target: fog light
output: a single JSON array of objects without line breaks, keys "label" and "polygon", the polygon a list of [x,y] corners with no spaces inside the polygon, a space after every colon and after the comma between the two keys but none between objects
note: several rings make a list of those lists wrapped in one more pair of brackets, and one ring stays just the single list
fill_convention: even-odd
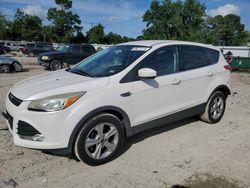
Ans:
[{"label": "fog light", "polygon": [[37,134],[33,136],[26,136],[20,135],[18,136],[22,139],[29,140],[33,141],[40,142],[44,140],[44,136],[41,134]]}]

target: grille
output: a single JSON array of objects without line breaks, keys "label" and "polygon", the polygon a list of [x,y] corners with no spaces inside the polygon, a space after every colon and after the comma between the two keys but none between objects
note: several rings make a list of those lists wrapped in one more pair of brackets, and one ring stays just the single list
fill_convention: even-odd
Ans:
[{"label": "grille", "polygon": [[18,106],[23,102],[21,99],[19,99],[16,97],[11,93],[9,93],[9,97],[8,95],[10,101],[15,105]]},{"label": "grille", "polygon": [[33,136],[37,134],[41,134],[41,133],[29,124],[23,121],[18,121],[17,133],[18,135],[27,136]]}]

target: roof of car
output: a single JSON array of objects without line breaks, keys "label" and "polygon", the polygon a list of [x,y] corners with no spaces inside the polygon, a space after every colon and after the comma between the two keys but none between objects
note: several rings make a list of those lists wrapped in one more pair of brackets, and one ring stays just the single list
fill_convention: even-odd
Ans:
[{"label": "roof of car", "polygon": [[194,45],[207,47],[211,48],[215,48],[211,45],[205,44],[193,42],[184,41],[170,40],[142,40],[140,41],[134,41],[121,44],[122,45],[135,45],[142,46],[151,47],[155,45],[162,45],[173,44]]}]

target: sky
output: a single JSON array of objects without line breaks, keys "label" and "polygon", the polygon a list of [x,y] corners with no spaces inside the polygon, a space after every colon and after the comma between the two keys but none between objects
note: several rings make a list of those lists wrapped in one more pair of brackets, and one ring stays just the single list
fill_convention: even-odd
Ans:
[{"label": "sky", "polygon": [[[89,30],[91,26],[96,25],[100,22],[105,28],[105,33],[112,32],[122,35],[122,36],[135,37],[142,35],[142,30],[146,27],[146,23],[143,21],[142,16],[149,8],[152,0],[73,0],[73,6],[72,10],[80,16],[82,23],[84,33]],[[245,24],[246,30],[250,30],[250,0],[200,0],[200,2],[205,4],[207,14],[211,16],[222,15],[224,16],[231,13],[241,16],[242,22]],[[0,10],[6,15],[8,19],[13,19],[15,13],[17,8],[21,9],[26,13],[32,15],[37,15],[42,19],[44,24],[48,24],[46,17],[47,12],[48,8],[57,6],[56,5],[54,0],[0,0]]]}]

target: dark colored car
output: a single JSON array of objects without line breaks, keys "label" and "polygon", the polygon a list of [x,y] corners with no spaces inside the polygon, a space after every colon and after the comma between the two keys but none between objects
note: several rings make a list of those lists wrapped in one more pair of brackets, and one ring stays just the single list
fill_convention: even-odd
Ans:
[{"label": "dark colored car", "polygon": [[54,50],[52,44],[50,43],[27,43],[23,49],[22,51],[23,53],[28,55],[29,57],[33,57],[39,55],[40,53],[49,52]]},{"label": "dark colored car", "polygon": [[71,45],[67,45],[61,46],[58,50],[58,51],[44,53],[39,55],[38,58],[38,64],[39,64],[44,67],[54,71],[55,70],[57,70],[62,69],[64,64],[71,65],[75,64],[88,57],[96,52],[95,48],[91,45],[87,44],[69,44]]},{"label": "dark colored car", "polygon": [[11,51],[12,50],[8,47],[4,45],[0,45],[0,54],[4,54]]},{"label": "dark colored car", "polygon": [[21,63],[19,62],[14,58],[6,56],[0,56],[0,72],[8,73],[11,72],[19,72],[23,70],[23,67]]}]

